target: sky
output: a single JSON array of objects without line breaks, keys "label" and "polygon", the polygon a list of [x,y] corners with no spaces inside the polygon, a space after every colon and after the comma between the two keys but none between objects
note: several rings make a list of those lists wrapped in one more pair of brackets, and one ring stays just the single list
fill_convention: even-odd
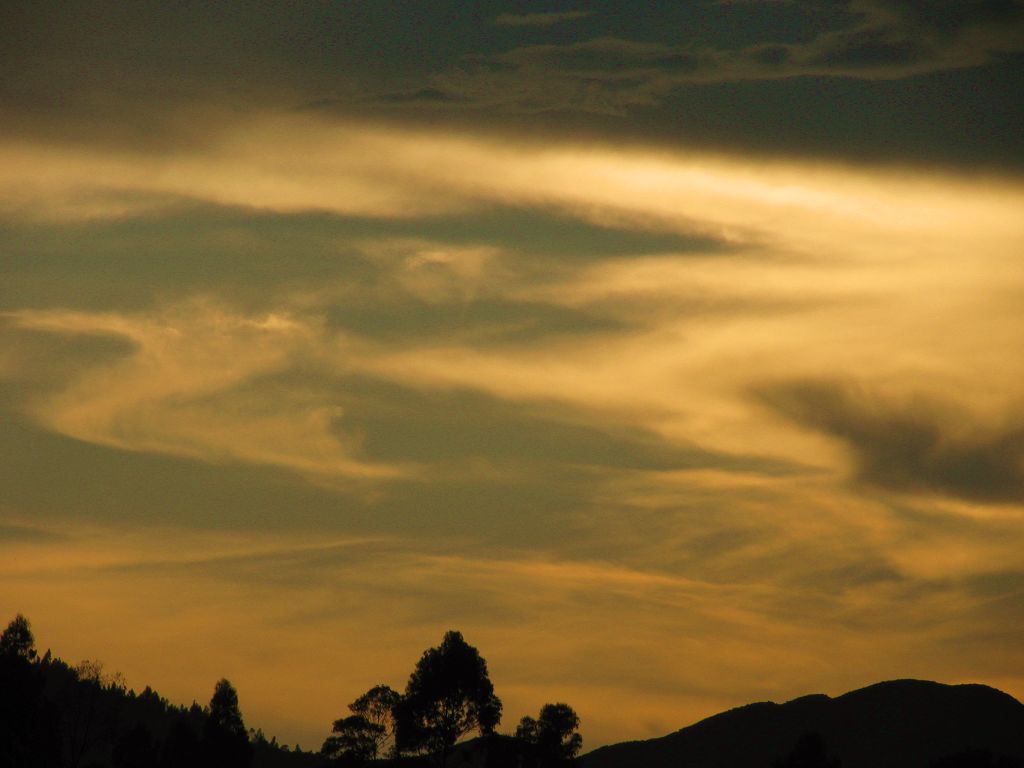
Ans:
[{"label": "sky", "polygon": [[0,7],[0,611],[30,617],[39,645],[70,661],[99,659],[138,690],[148,684],[176,703],[207,702],[219,677],[235,684],[247,725],[315,749],[352,700],[378,682],[402,689],[420,654],[455,628],[486,657],[508,730],[546,702],[567,701],[581,716],[585,747],[664,734],[728,707],[909,677],[987,683],[1024,698],[1024,7],[1020,0],[691,0],[682,3],[304,2],[219,3],[6,1]]}]

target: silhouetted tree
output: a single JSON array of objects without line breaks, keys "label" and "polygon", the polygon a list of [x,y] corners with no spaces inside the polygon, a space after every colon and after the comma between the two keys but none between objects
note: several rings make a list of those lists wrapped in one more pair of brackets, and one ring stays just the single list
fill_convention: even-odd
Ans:
[{"label": "silhouetted tree", "polygon": [[226,678],[217,682],[210,704],[208,716],[204,726],[202,749],[208,765],[212,768],[247,768],[252,760],[252,749],[239,707],[237,692]]},{"label": "silhouetted tree", "polygon": [[11,658],[19,658],[30,662],[36,659],[37,654],[34,644],[34,639],[28,619],[19,612],[0,635],[0,656]]},{"label": "silhouetted tree", "polygon": [[579,719],[576,713],[569,705],[561,703],[543,705],[537,720],[528,716],[522,718],[516,732],[516,737],[524,742],[529,762],[541,768],[553,768],[571,763],[582,747],[582,736],[578,733]]},{"label": "silhouetted tree", "polygon": [[463,736],[477,728],[482,735],[490,735],[500,721],[502,705],[489,678],[486,663],[475,648],[466,643],[460,632],[448,631],[439,646],[425,651],[408,681],[405,694],[395,708],[396,746],[400,751],[425,751],[434,756],[440,766],[445,766],[452,747]]},{"label": "silhouetted tree", "polygon": [[383,754],[388,741],[393,739],[395,728],[394,711],[402,696],[387,685],[379,685],[372,688],[349,705],[352,715],[336,720],[333,724],[332,735],[326,739],[320,752],[329,757],[357,764],[365,763]]},{"label": "silhouetted tree", "polygon": [[216,683],[209,707],[209,718],[213,726],[224,732],[239,736],[248,736],[246,731],[240,710],[237,692],[228,679],[222,679]]},{"label": "silhouetted tree", "polygon": [[355,714],[363,716],[369,722],[380,727],[380,735],[376,742],[377,755],[383,754],[388,741],[393,740],[395,731],[395,710],[402,697],[398,692],[386,685],[381,684],[372,688],[349,705],[349,709]]},{"label": "silhouetted tree", "polygon": [[792,751],[784,760],[776,760],[773,764],[773,768],[841,768],[842,763],[839,759],[828,757],[822,738],[817,732],[805,732],[797,741]]},{"label": "silhouetted tree", "polygon": [[377,757],[379,740],[384,736],[384,727],[370,721],[362,715],[356,714],[335,721],[332,730],[334,734],[326,739],[320,753],[327,757],[341,761],[348,765],[361,766]]},{"label": "silhouetted tree", "polygon": [[52,708],[43,698],[44,684],[42,666],[37,660],[34,639],[28,620],[19,613],[0,635],[0,766],[17,766],[21,768],[55,768],[59,762],[59,735],[56,716]]}]

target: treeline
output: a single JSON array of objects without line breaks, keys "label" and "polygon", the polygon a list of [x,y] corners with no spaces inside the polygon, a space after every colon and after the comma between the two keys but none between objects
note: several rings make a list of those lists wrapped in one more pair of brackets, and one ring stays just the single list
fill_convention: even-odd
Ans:
[{"label": "treeline", "polygon": [[[503,706],[493,689],[483,657],[456,632],[448,632],[439,646],[425,651],[402,693],[380,684],[353,701],[347,714],[337,720],[319,752],[305,752],[267,739],[260,730],[246,730],[236,690],[226,678],[217,682],[208,705],[174,706],[147,686],[140,694],[126,687],[121,676],[106,674],[100,662],[85,661],[73,666],[47,652],[39,657],[28,619],[18,614],[0,635],[0,768],[356,768],[372,763],[379,766],[470,768],[559,768],[573,762],[582,744],[577,714],[567,704],[545,704],[537,718],[523,717],[513,736],[497,734]],[[475,731],[482,737],[467,743],[458,742]]]},{"label": "treeline", "polygon": [[466,735],[478,731],[481,739],[476,752],[461,756],[474,765],[516,768],[559,768],[572,762],[582,746],[578,716],[566,703],[546,704],[541,708],[538,718],[523,717],[513,737],[497,738],[496,729],[502,717],[502,701],[495,695],[484,658],[458,632],[449,631],[439,646],[423,652],[402,694],[386,685],[377,685],[349,704],[350,714],[334,721],[332,733],[320,752],[345,765],[362,766],[382,756],[398,763],[405,756],[422,756],[438,766],[447,766],[455,744]]},{"label": "treeline", "polygon": [[39,658],[28,620],[19,614],[0,635],[0,768],[247,768],[252,765],[254,752],[275,749],[257,732],[249,733],[244,726],[235,689],[224,678],[216,683],[209,705],[174,706],[147,686],[140,694],[126,688],[120,675],[106,674],[100,661],[85,661],[73,666],[47,652]]}]

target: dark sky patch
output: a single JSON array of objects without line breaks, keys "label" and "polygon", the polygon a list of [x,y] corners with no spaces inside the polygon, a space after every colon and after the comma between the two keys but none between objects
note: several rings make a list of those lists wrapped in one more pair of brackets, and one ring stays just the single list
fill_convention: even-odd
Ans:
[{"label": "dark sky patch", "polygon": [[502,13],[496,17],[494,23],[499,26],[522,27],[548,27],[567,22],[575,21],[587,17],[591,13],[584,11],[564,11],[558,12],[524,13],[519,14],[513,13]]},{"label": "dark sky patch", "polygon": [[95,333],[61,334],[22,328],[0,315],[0,366],[6,373],[6,380],[0,386],[0,405],[7,398],[30,393],[36,396],[65,384],[68,378],[89,367],[113,363],[136,352],[138,347],[129,339],[121,335]]},{"label": "dark sky patch", "polygon": [[7,411],[3,413],[4,429],[0,431],[0,483],[4,487],[5,502],[13,513],[49,525],[67,521],[84,521],[144,528],[169,524],[201,529],[238,529],[285,530],[332,520],[354,507],[335,494],[331,494],[286,471],[250,465],[208,463],[158,455],[131,452],[90,444],[46,431]]},{"label": "dark sky patch", "polygon": [[521,344],[548,338],[615,332],[625,330],[630,325],[607,314],[559,307],[541,303],[508,301],[497,299],[447,303],[424,302],[408,296],[389,301],[371,301],[361,304],[343,300],[325,309],[325,316],[329,326],[352,330],[375,339],[402,342],[450,343],[456,341],[493,347],[503,344]]},{"label": "dark sky patch", "polygon": [[769,44],[752,48],[749,54],[751,58],[760,64],[769,67],[780,68],[790,61],[792,54],[788,46],[776,44]]},{"label": "dark sky patch", "polygon": [[957,0],[919,0],[915,2],[902,2],[898,0],[871,0],[861,4],[870,9],[897,17],[907,24],[948,34],[958,33],[973,27],[996,25],[1014,25],[1024,20],[1024,4],[1017,0],[974,0],[968,3]]},{"label": "dark sky patch", "polygon": [[492,550],[534,544],[555,545],[551,532],[564,528],[589,491],[582,477],[563,474],[521,478],[516,482],[467,476],[414,482],[396,481],[385,488],[376,483],[373,492],[357,483],[323,485],[284,469],[232,462],[217,463],[121,450],[87,443],[43,430],[5,411],[0,440],[0,482],[5,490],[5,509],[17,519],[33,519],[48,527],[85,522],[143,531],[169,525],[195,530],[280,532],[293,535],[312,531],[324,536],[389,536],[400,530],[402,535],[443,542],[447,552]]},{"label": "dark sky patch", "polygon": [[858,34],[845,37],[840,43],[827,47],[811,59],[810,63],[839,68],[876,68],[909,66],[922,57],[923,50],[917,42],[907,39],[893,39],[868,29]]},{"label": "dark sky patch", "polygon": [[[435,88],[422,88],[412,91],[403,91],[384,93],[377,97],[381,102],[398,104],[411,103],[442,104],[457,104],[468,100],[463,97]],[[326,105],[325,103],[309,105],[314,108]]]},{"label": "dark sky patch", "polygon": [[366,380],[346,381],[340,403],[349,413],[337,419],[338,432],[364,435],[360,445],[368,460],[386,462],[414,461],[446,463],[479,459],[499,465],[548,465],[552,468],[591,465],[622,469],[658,470],[712,468],[772,473],[780,470],[784,463],[711,452],[695,446],[675,445],[639,429],[587,423],[582,414],[575,414],[563,405],[526,405],[507,402],[469,391],[445,391],[423,392]]},{"label": "dark sky patch", "polygon": [[67,538],[56,531],[40,527],[0,523],[0,543],[50,543]]},{"label": "dark sky patch", "polygon": [[[251,307],[272,305],[291,289],[318,287],[333,281],[372,288],[385,280],[389,265],[375,265],[358,252],[357,244],[365,240],[409,239],[461,246],[489,246],[510,252],[510,268],[527,276],[541,272],[549,277],[565,267],[608,258],[663,252],[726,252],[731,246],[710,238],[595,226],[577,219],[513,208],[489,208],[472,217],[453,216],[401,219],[332,216],[325,214],[281,214],[206,206],[175,206],[159,214],[107,221],[55,224],[0,223],[0,248],[4,253],[4,279],[0,285],[0,309],[58,306],[79,309],[136,309],[198,293],[212,292]],[[510,320],[520,328],[539,312],[556,313],[568,323],[571,312],[526,307]],[[473,310],[499,318],[518,311],[500,307]],[[368,330],[374,332],[373,316],[390,307],[366,306]],[[436,322],[442,325],[458,321],[439,308]],[[592,322],[581,315],[581,326]],[[371,290],[366,299],[377,301]]]},{"label": "dark sky patch", "polygon": [[[992,600],[1012,600],[1016,606],[1024,606],[1024,570],[1000,570],[994,572],[975,575],[968,579],[967,584],[968,588],[980,598]],[[1024,613],[1024,608],[1019,608],[1016,613]]]},{"label": "dark sky patch", "polygon": [[1024,423],[1013,419],[995,428],[973,423],[969,416],[949,406],[923,401],[894,402],[874,393],[853,386],[826,382],[804,382],[762,390],[758,396],[773,408],[802,425],[837,438],[849,447],[855,459],[858,480],[897,491],[935,493],[981,502],[1019,502],[1024,500]]}]

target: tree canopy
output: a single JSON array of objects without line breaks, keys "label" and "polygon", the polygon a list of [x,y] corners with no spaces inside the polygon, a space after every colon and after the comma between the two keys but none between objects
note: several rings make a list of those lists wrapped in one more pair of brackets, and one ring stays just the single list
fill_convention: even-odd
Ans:
[{"label": "tree canopy", "polygon": [[228,679],[222,679],[216,683],[214,693],[210,702],[208,716],[205,723],[203,737],[203,747],[210,768],[247,768],[252,759],[252,749],[239,707],[237,692]]},{"label": "tree canopy", "polygon": [[[352,714],[334,721],[332,735],[325,740],[321,753],[343,765],[362,766],[384,754],[384,746],[393,736],[394,744],[389,756],[397,757],[403,753],[426,754],[443,767],[457,742],[475,730],[483,737],[493,736],[502,714],[502,701],[495,695],[486,663],[476,648],[468,644],[460,632],[448,631],[439,646],[425,650],[410,676],[403,695],[386,685],[376,685],[348,706]],[[522,768],[560,768],[571,763],[581,748],[582,738],[578,732],[579,718],[568,704],[556,703],[543,706],[538,718],[523,717],[514,738],[484,739],[467,754],[485,754],[488,765],[493,758],[503,765],[510,760]]]},{"label": "tree canopy", "polygon": [[238,735],[245,735],[246,731],[240,710],[237,692],[228,679],[221,679],[216,683],[214,693],[210,701],[209,712],[211,722],[218,728],[227,733]]},{"label": "tree canopy", "polygon": [[486,662],[475,648],[467,643],[460,632],[448,631],[439,645],[424,652],[409,680],[404,695],[396,708],[397,740],[399,749],[410,751],[425,751],[434,755],[443,766],[451,749],[460,738],[474,730],[486,735],[493,733],[501,718],[502,703],[495,693],[489,677]]},{"label": "tree canopy", "polygon": [[543,705],[537,720],[531,717],[522,717],[515,735],[529,746],[536,765],[540,768],[546,768],[564,765],[575,758],[582,746],[582,736],[578,733],[579,719],[575,712],[569,705],[561,703]]},{"label": "tree canopy", "polygon": [[348,708],[353,714],[334,721],[331,735],[325,741],[320,752],[329,757],[358,765],[363,764],[384,754],[386,746],[394,736],[395,729],[394,712],[402,696],[398,692],[386,685],[381,684],[373,687],[350,704]]},{"label": "tree canopy", "polygon": [[0,636],[0,656],[21,658],[30,661],[35,660],[36,652],[34,645],[34,637],[28,620],[23,614],[17,614]]},{"label": "tree canopy", "polygon": [[325,740],[321,750],[322,755],[357,765],[363,765],[377,757],[381,740],[385,733],[384,727],[370,721],[363,715],[355,714],[336,720],[333,725],[332,735]]}]

